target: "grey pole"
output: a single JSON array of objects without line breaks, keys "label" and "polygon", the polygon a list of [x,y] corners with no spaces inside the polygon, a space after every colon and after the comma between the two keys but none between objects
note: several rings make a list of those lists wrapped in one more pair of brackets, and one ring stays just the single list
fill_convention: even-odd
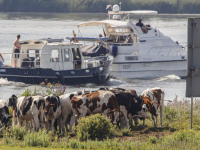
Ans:
[{"label": "grey pole", "polygon": [[191,130],[193,128],[192,123],[193,125],[193,97],[191,97]]}]

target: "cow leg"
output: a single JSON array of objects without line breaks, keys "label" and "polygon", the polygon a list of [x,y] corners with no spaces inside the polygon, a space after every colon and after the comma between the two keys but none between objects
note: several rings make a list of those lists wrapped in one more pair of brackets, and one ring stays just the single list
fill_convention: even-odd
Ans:
[{"label": "cow leg", "polygon": [[44,113],[42,111],[39,115],[40,124],[40,128],[43,129],[44,125]]},{"label": "cow leg", "polygon": [[160,124],[162,128],[162,124],[163,114],[163,105],[160,105]]},{"label": "cow leg", "polygon": [[35,128],[34,128],[37,133],[38,131],[40,126],[39,122],[38,113],[35,112],[33,115],[33,119],[35,124]]},{"label": "cow leg", "polygon": [[26,119],[25,122],[26,120],[26,126],[25,124],[26,127],[26,131],[28,131],[29,124],[29,120]]},{"label": "cow leg", "polygon": [[143,126],[145,129],[145,118],[143,118]]},{"label": "cow leg", "polygon": [[152,119],[154,123],[154,125],[157,129],[157,124],[158,116],[156,116],[156,120],[154,114],[153,116],[152,114]]},{"label": "cow leg", "polygon": [[14,117],[12,123],[12,127],[14,128],[17,124],[17,119],[18,118]]},{"label": "cow leg", "polygon": [[57,120],[58,125],[59,129],[59,133],[61,134],[61,122],[62,120],[61,115]]},{"label": "cow leg", "polygon": [[[65,133],[65,125],[67,120],[67,116],[69,115],[65,115],[61,117],[60,119],[60,123],[61,125],[60,124],[63,134]],[[67,126],[66,124],[66,128],[67,130]]]},{"label": "cow leg", "polygon": [[53,119],[51,122],[51,126],[53,132],[54,130],[54,134],[56,134],[58,122],[58,119]]},{"label": "cow leg", "polygon": [[134,123],[136,127],[138,126],[139,122],[139,121],[138,117],[133,117]]},{"label": "cow leg", "polygon": [[72,119],[71,117],[69,130],[70,132],[72,129],[72,127],[76,120],[77,119],[73,113]]},{"label": "cow leg", "polygon": [[22,120],[19,118],[17,118],[17,123],[18,121],[17,125],[22,126]]}]

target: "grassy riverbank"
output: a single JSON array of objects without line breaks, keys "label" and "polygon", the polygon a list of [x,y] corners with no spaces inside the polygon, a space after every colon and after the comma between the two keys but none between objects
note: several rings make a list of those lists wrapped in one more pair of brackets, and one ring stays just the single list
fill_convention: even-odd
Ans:
[{"label": "grassy riverbank", "polygon": [[[63,149],[112,149],[167,149],[200,149],[200,115],[200,100],[195,100],[194,108],[193,125],[193,130],[190,130],[190,103],[186,99],[181,102],[175,101],[165,106],[164,113],[164,118],[163,127],[155,128],[153,127],[153,123],[149,118],[146,122],[146,126],[144,129],[141,125],[130,130],[130,129],[119,130],[119,129],[112,126],[112,130],[111,135],[103,140],[88,139],[87,141],[81,141],[78,136],[80,131],[79,129],[74,128],[73,132],[66,133],[65,135],[54,134],[50,132],[47,135],[46,131],[41,131],[37,133],[30,131],[26,132],[24,128],[20,128],[18,127],[14,129],[2,130],[0,132],[0,149],[17,149],[21,148],[24,149],[28,147],[31,149],[36,149],[35,147]],[[86,134],[85,130],[82,134]],[[99,124],[103,124],[100,121]],[[142,122],[139,123],[142,124]]]},{"label": "grassy riverbank", "polygon": [[[0,0],[0,11],[5,12],[81,12],[102,13],[106,13],[107,11],[106,9],[105,11],[106,5],[110,4],[112,5],[117,4],[122,0],[67,0]],[[185,0],[144,0],[140,1],[136,0],[125,0],[127,1],[122,1],[122,10],[137,10],[141,9],[152,10],[156,10],[160,13],[192,13],[192,14],[196,13],[200,13],[200,1],[198,0],[189,0],[191,1]]]}]

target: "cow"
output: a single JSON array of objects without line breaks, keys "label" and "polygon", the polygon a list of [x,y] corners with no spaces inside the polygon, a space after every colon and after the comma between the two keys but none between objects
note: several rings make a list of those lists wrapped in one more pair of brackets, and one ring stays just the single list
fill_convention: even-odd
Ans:
[{"label": "cow", "polygon": [[0,124],[3,126],[7,127],[7,124],[9,120],[11,117],[10,115],[9,117],[9,111],[7,106],[4,106],[0,108]]},{"label": "cow", "polygon": [[[143,100],[140,96],[139,98],[136,91],[131,89],[113,88],[107,89],[109,88],[99,88],[102,90],[110,91],[115,94],[117,102],[121,109],[121,106],[123,106],[125,107],[124,113],[127,117],[125,118],[129,119],[132,128],[132,120],[133,118],[136,126],[138,123],[137,118],[138,116],[142,117],[149,118],[149,114],[148,114],[143,105]],[[122,119],[120,119],[120,128],[123,128],[127,121],[122,122]],[[129,127],[128,123],[126,126],[127,127]]]},{"label": "cow", "polygon": [[0,100],[0,124],[3,126],[7,127],[7,122],[8,122],[10,118],[11,118],[13,117],[9,116],[9,111],[7,106],[8,106],[7,102],[5,100],[1,99]]},{"label": "cow", "polygon": [[[127,112],[126,116],[128,116],[128,117],[131,122],[131,127],[132,125],[132,119],[134,119],[136,115],[137,116],[139,115],[138,112],[142,110],[143,101],[144,100],[139,97],[135,96],[128,92],[118,91],[119,92],[115,91],[116,92],[112,91],[115,94],[116,98],[117,101],[119,106],[124,106]],[[120,124],[122,124],[121,122]]]},{"label": "cow", "polygon": [[29,122],[30,120],[33,124],[34,130],[37,131],[39,130],[39,127],[43,127],[44,110],[45,104],[44,98],[41,96],[23,96],[18,98],[14,95],[12,95],[9,99],[9,101],[8,106],[12,107],[13,123],[13,128],[16,124],[16,121],[18,125],[22,125],[22,123],[25,119],[26,123],[26,130],[28,130]]},{"label": "cow", "polygon": [[[148,110],[152,115],[152,119],[154,122],[154,126],[157,127],[158,127],[158,110],[160,107],[160,124],[162,128],[163,111],[164,105],[164,98],[165,94],[163,89],[159,88],[150,88],[152,89],[147,89],[143,91],[141,95],[144,100],[144,105],[145,103],[148,108]],[[143,121],[143,126],[145,126],[145,124]],[[155,118],[156,116],[156,120]],[[145,122],[145,119],[144,120]]]},{"label": "cow", "polygon": [[69,129],[71,132],[72,127],[75,122],[77,118],[81,118],[86,116],[87,112],[89,114],[101,113],[107,117],[108,114],[113,113],[114,118],[112,119],[113,124],[117,124],[117,120],[119,117],[119,107],[116,100],[115,96],[112,92],[99,90],[100,91],[92,92],[92,93],[79,96],[75,96],[71,99],[71,103],[73,114],[72,118],[70,121],[70,129]]},{"label": "cow", "polygon": [[61,125],[60,121],[62,120],[60,120],[61,114],[61,105],[59,96],[51,95],[46,97],[45,98],[45,116],[44,114],[45,118],[45,123],[47,131],[51,131],[50,130],[54,131],[55,134],[57,130],[57,124],[59,125],[59,129],[60,129],[60,125]]}]

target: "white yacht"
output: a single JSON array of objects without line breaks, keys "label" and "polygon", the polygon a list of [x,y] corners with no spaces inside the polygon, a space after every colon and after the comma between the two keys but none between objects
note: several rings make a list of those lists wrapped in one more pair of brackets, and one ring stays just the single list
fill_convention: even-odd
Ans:
[{"label": "white yacht", "polygon": [[[157,28],[150,25],[146,25],[142,27],[136,26],[136,22],[132,22],[129,18],[130,14],[135,15],[152,15],[158,13],[155,11],[120,11],[120,7],[117,5],[113,5],[113,11],[108,12],[109,16],[107,20],[99,21],[93,21],[77,24],[80,32],[80,27],[91,26],[103,26],[105,38],[93,38],[93,41],[99,41],[103,43],[108,49],[110,53],[114,58],[112,66],[112,71],[111,76],[118,78],[154,78],[168,75],[173,74],[182,78],[186,77],[186,49],[177,43],[172,40],[171,38],[166,36],[157,29]],[[92,40],[92,38],[84,37],[76,37],[79,41],[83,40]]]}]

